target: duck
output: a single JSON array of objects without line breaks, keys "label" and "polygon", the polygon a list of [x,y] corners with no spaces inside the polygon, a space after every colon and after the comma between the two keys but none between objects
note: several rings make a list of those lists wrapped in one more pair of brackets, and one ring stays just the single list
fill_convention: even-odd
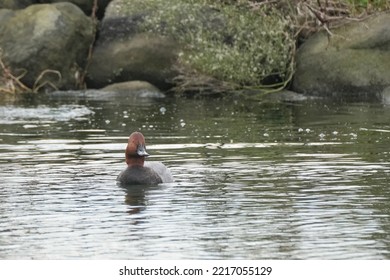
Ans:
[{"label": "duck", "polygon": [[170,183],[174,181],[173,177],[167,167],[162,162],[145,162],[145,158],[149,156],[146,150],[145,138],[143,133],[135,131],[129,137],[125,153],[127,168],[120,173],[117,178],[117,182],[121,185],[127,186],[132,185],[157,185],[163,183]]}]

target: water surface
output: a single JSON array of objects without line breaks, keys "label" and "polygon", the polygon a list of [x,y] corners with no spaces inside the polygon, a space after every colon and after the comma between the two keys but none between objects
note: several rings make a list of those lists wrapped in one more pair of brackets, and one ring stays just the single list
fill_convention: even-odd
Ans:
[{"label": "water surface", "polygon": [[[390,259],[390,191],[389,187],[390,107],[379,104],[336,104],[318,101],[269,103],[236,99],[224,100],[211,99],[201,100],[171,98],[154,100],[147,99],[137,100],[120,97],[105,97],[67,94],[54,97],[0,102],[0,259],[247,259]],[[125,167],[124,152],[128,135],[135,130],[142,131],[146,137],[150,160],[163,161],[172,171],[176,183],[146,187],[122,188],[116,185],[115,177]]]}]

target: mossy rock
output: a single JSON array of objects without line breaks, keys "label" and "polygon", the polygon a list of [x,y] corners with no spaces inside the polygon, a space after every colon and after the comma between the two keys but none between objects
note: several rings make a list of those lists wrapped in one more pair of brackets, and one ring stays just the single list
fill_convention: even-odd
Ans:
[{"label": "mossy rock", "polygon": [[162,89],[168,89],[171,80],[178,74],[175,70],[171,68],[177,58],[177,47],[175,43],[164,37],[143,33],[134,35],[130,40],[113,40],[107,43],[100,44],[95,47],[92,59],[88,69],[88,77],[87,82],[89,88],[99,88],[114,83],[136,80],[140,80],[147,81]]},{"label": "mossy rock", "polygon": [[375,15],[361,22],[354,22],[337,29],[332,30],[333,36],[329,37],[326,32],[321,32],[308,39],[299,49],[297,55],[297,67],[293,83],[293,90],[310,95],[329,97],[347,100],[370,100],[381,99],[381,93],[385,88],[390,86],[390,14]]},{"label": "mossy rock", "polygon": [[[68,2],[72,3],[82,9],[87,16],[89,16],[92,14],[94,7],[94,0],[40,0],[40,3],[51,3]],[[111,0],[97,0],[97,6],[96,15],[99,19],[103,17],[106,6],[108,5]]]},{"label": "mossy rock", "polygon": [[30,5],[34,4],[37,2],[34,0],[0,0],[0,9],[21,9],[25,8]]},{"label": "mossy rock", "polygon": [[[164,38],[162,47],[155,45],[156,50],[167,51],[168,60],[164,60],[165,64],[158,62],[153,66],[164,72],[157,80],[162,80],[167,85],[187,84],[193,78],[206,77],[205,81],[211,78],[229,84],[233,87],[247,86],[254,87],[262,86],[269,77],[275,77],[280,81],[287,80],[291,72],[291,58],[294,42],[289,23],[278,11],[271,8],[265,10],[255,11],[243,6],[229,5],[214,1],[174,0],[153,0],[149,1],[135,0],[113,0],[107,8],[101,31],[94,56],[94,64],[102,65],[109,61],[102,54],[101,50],[105,48],[110,49],[112,60],[116,60],[116,54],[113,50],[112,45],[124,44],[122,46],[130,44],[132,39],[140,36],[152,38]],[[111,79],[115,69],[123,69],[123,59],[119,66],[110,65],[109,73],[100,73],[100,77],[106,74],[106,79],[96,78],[98,70],[92,64],[90,77],[93,84],[99,81]],[[155,78],[144,76],[135,78],[154,82]],[[142,68],[127,67],[133,69],[134,73],[145,73]],[[109,82],[123,82],[126,77],[115,75],[118,79]],[[149,61],[142,64],[147,69],[153,68],[148,66]],[[164,44],[173,47],[167,49]],[[127,78],[133,78],[131,73]],[[96,62],[102,59],[102,63]],[[102,72],[108,71],[103,68]]]},{"label": "mossy rock", "polygon": [[72,89],[77,87],[77,77],[85,66],[89,46],[93,39],[93,25],[91,20],[76,6],[70,3],[59,3],[55,4],[42,4],[32,5],[24,9],[7,13],[6,18],[2,23],[0,27],[0,47],[2,50],[2,60],[15,76],[21,76],[20,81],[28,87],[32,89],[44,84],[61,89]]},{"label": "mossy rock", "polygon": [[139,98],[164,98],[165,96],[160,90],[153,85],[147,82],[143,81],[137,81],[132,81],[113,84],[107,86],[101,89],[101,91],[109,92],[118,94],[127,95],[130,97]]}]

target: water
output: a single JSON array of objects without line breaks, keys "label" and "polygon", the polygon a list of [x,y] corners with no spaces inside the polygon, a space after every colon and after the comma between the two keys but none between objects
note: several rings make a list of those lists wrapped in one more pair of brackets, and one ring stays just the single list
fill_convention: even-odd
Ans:
[{"label": "water", "polygon": [[[102,96],[65,94],[56,96],[12,101],[0,100],[0,259],[285,259],[390,259],[390,193],[389,184],[390,108],[380,104],[336,104],[318,101],[291,103],[262,103],[251,100],[218,100],[168,99],[135,101],[121,97],[109,98]],[[125,189],[116,185],[115,177],[125,167],[124,152],[128,135],[135,130],[141,130],[146,137],[150,160],[164,161],[175,177],[175,183]]]}]

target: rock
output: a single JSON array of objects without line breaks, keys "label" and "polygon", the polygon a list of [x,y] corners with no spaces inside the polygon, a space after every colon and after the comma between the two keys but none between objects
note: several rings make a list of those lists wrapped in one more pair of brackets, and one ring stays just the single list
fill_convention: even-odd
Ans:
[{"label": "rock", "polygon": [[311,37],[299,48],[296,59],[297,66],[292,88],[296,92],[327,97],[334,97],[349,100],[374,100],[381,97],[377,95],[390,85],[390,14],[381,14],[383,15],[373,16],[364,21],[351,23],[332,31],[333,35],[329,41],[327,33],[321,32]]},{"label": "rock", "polygon": [[[97,89],[90,89],[86,90],[79,90],[57,91],[50,92],[39,94],[33,94],[34,101],[39,102],[49,102],[47,101],[56,102],[72,102],[91,103],[97,102],[96,105],[100,105],[105,102],[109,103],[111,107],[120,106],[124,104],[139,105],[143,105],[160,104],[161,108],[161,98],[165,97],[149,95],[139,96],[136,92],[135,94],[131,94],[123,92],[113,92],[105,91]],[[12,101],[13,100],[20,95],[0,95],[0,102]],[[111,108],[114,110],[116,108]]]},{"label": "rock", "polygon": [[147,82],[141,81],[131,81],[127,82],[112,84],[101,89],[76,90],[76,91],[69,90],[65,91],[55,91],[47,94],[43,97],[46,101],[47,99],[58,100],[64,99],[81,100],[108,101],[118,100],[119,102],[131,104],[140,103],[144,104],[166,97],[159,89]]},{"label": "rock", "polygon": [[5,25],[8,19],[13,16],[14,12],[12,10],[8,9],[0,9],[0,28],[1,30],[1,26]]},{"label": "rock", "polygon": [[276,102],[300,102],[305,101],[312,98],[305,95],[297,93],[292,91],[287,90],[283,90],[281,91],[267,94],[264,98],[265,101]]},{"label": "rock", "polygon": [[34,4],[37,1],[31,0],[0,0],[0,9],[21,9],[25,8],[30,5]]},{"label": "rock", "polygon": [[70,3],[58,3],[56,4],[42,4],[32,5],[23,10],[19,10],[7,14],[7,19],[3,21],[0,27],[0,47],[3,51],[2,58],[4,62],[11,70],[15,76],[21,75],[21,81],[27,86],[35,90],[44,85],[48,87],[56,87],[60,89],[72,89],[77,87],[77,77],[85,66],[88,50],[93,38],[93,25],[91,20],[76,6]]},{"label": "rock", "polygon": [[[89,17],[92,13],[94,2],[93,0],[40,0],[40,3],[54,3],[65,2],[69,2],[74,4],[84,11],[84,13]],[[103,17],[105,9],[111,0],[98,0],[97,3],[97,16],[100,20]]]},{"label": "rock", "polygon": [[388,87],[386,87],[380,94],[381,99],[382,97],[382,102],[387,105],[389,105],[390,103],[390,86]]},{"label": "rock", "polygon": [[[213,2],[209,1],[153,0],[113,0],[107,7],[89,69],[88,87],[99,88],[112,83],[134,80],[142,80],[147,81],[164,90],[173,86],[184,91],[189,84],[192,91],[196,84],[199,88],[220,87],[215,81],[225,82],[232,88],[238,86],[260,86],[271,75],[277,74],[276,80],[279,82],[287,77],[289,57],[294,42],[288,31],[288,23],[278,11],[269,9],[259,16],[258,12],[234,5],[226,5],[217,1]],[[207,82],[213,81],[212,86]]]},{"label": "rock", "polygon": [[130,82],[125,82],[113,84],[107,86],[99,90],[107,92],[123,94],[127,94],[127,95],[139,98],[164,98],[165,96],[160,90],[151,84],[147,82],[141,81],[128,81]]},{"label": "rock", "polygon": [[143,16],[139,14],[128,15],[121,12],[117,14],[113,12],[116,8],[116,3],[122,1],[112,1],[107,8],[99,31],[99,35],[95,45],[91,62],[88,68],[87,84],[89,88],[100,88],[110,84],[136,80],[141,80],[149,82],[164,90],[170,88],[171,81],[178,73],[171,67],[177,59],[178,53],[177,42],[169,38],[145,32],[140,32],[139,27],[143,20]]},{"label": "rock", "polygon": [[168,88],[171,80],[178,74],[171,68],[177,57],[177,47],[175,42],[163,37],[142,33],[144,34],[137,34],[132,37],[121,40],[112,39],[112,41],[106,43],[98,42],[94,50],[92,59],[88,69],[88,78],[87,83],[89,88],[99,88],[112,83],[135,80],[143,80],[151,83],[162,89]]}]

